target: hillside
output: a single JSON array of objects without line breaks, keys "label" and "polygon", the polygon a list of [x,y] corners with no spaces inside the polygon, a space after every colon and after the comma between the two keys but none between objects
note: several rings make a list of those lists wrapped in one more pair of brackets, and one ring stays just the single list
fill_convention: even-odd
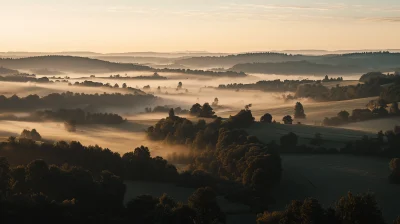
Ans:
[{"label": "hillside", "polygon": [[238,64],[259,63],[279,63],[297,61],[306,61],[312,63],[328,65],[338,66],[340,73],[345,73],[347,68],[351,73],[352,71],[351,67],[360,68],[357,72],[366,72],[376,70],[391,71],[400,66],[400,53],[382,52],[365,52],[359,53],[337,54],[313,55],[289,54],[269,52],[264,52],[260,53],[250,53],[211,57],[195,57],[177,60],[175,63],[185,66],[201,68],[221,67],[228,68],[232,67]]},{"label": "hillside", "polygon": [[267,52],[265,53],[250,53],[233,55],[221,56],[195,57],[183,59],[175,61],[175,63],[191,67],[224,67],[226,68],[231,67],[237,64],[245,63],[268,62],[277,62],[294,61],[307,60],[315,57],[314,56],[294,55],[285,54],[279,53]]},{"label": "hillside", "polygon": [[17,74],[20,72],[17,70],[9,69],[4,67],[0,67],[0,75],[10,75]]},{"label": "hillside", "polygon": [[356,140],[361,139],[363,135],[374,136],[377,134],[368,132],[356,130],[337,128],[317,126],[307,125],[299,125],[269,124],[257,123],[246,130],[251,134],[255,136],[261,140],[262,142],[267,144],[273,141],[279,144],[280,138],[290,132],[292,132],[299,136],[299,144],[309,144],[310,140],[313,139],[316,133],[320,133],[325,141],[323,145],[325,147],[330,147],[337,148],[344,147],[347,142]]},{"label": "hillside", "polygon": [[95,59],[80,57],[66,56],[38,56],[39,57],[16,58],[18,59],[4,58],[0,58],[0,66],[2,66],[14,69],[44,69],[61,71],[68,72],[109,72],[132,71],[147,71],[152,69],[147,66],[133,64],[121,63],[117,63],[111,62]]},{"label": "hillside", "polygon": [[103,73],[112,72],[135,71],[150,71],[170,73],[179,73],[191,75],[211,76],[218,77],[243,77],[247,75],[242,72],[227,71],[219,72],[199,70],[183,69],[171,69],[167,68],[159,69],[155,69],[151,67],[143,65],[128,63],[123,63],[111,62],[102,60],[83,57],[67,56],[36,56],[38,57],[16,58],[0,58],[0,66],[2,66],[14,69],[22,69],[34,71],[50,71],[67,72],[90,73]]},{"label": "hillside", "polygon": [[279,74],[294,74],[321,75],[332,74],[355,73],[364,71],[364,69],[357,66],[349,65],[339,65],[319,64],[306,61],[289,61],[291,62],[267,63],[254,63],[238,64],[229,69],[230,70],[239,72],[254,73]]}]

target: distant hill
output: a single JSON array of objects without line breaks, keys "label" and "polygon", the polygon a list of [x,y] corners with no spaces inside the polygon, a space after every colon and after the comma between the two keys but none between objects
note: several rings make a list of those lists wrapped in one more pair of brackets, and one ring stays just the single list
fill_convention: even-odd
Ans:
[{"label": "distant hill", "polygon": [[295,75],[299,74],[316,75],[336,74],[351,73],[362,72],[362,69],[356,66],[348,65],[343,65],[339,66],[326,64],[319,64],[306,61],[289,61],[291,62],[268,63],[254,63],[238,64],[229,69],[230,70],[238,72],[254,73],[277,74],[291,74]]},{"label": "distant hill", "polygon": [[[378,71],[392,71],[400,66],[400,53],[380,52],[367,52],[343,54],[310,55],[291,54],[270,52],[269,52],[263,52],[259,53],[252,53],[240,54],[216,57],[195,57],[177,60],[174,62],[184,66],[202,68],[221,67],[228,68],[233,67],[237,68],[241,64],[253,64],[258,67],[259,67],[258,63],[277,63],[306,61],[311,63],[331,65],[337,68],[343,67],[344,68],[358,67],[360,69],[355,72],[366,72],[375,70]],[[349,71],[342,69],[340,73],[345,73]],[[248,69],[243,72],[251,72]],[[294,74],[297,71],[293,70]],[[350,71],[354,71],[351,68]]]},{"label": "distant hill", "polygon": [[316,56],[294,55],[286,54],[282,53],[266,52],[262,52],[260,53],[249,53],[232,55],[222,56],[195,57],[176,60],[175,63],[190,67],[207,68],[221,67],[228,68],[238,64],[248,63],[275,62],[298,61],[311,59]]},{"label": "distant hill", "polygon": [[30,70],[43,69],[70,72],[109,72],[132,71],[147,71],[153,69],[147,66],[133,64],[123,63],[118,63],[105,61],[101,60],[82,57],[68,56],[36,56],[38,57],[16,58],[18,59],[6,58],[0,58],[0,66],[16,69],[26,69]]},{"label": "distant hill", "polygon": [[10,75],[17,74],[20,72],[17,70],[9,69],[4,67],[0,67],[0,75]]},{"label": "distant hill", "polygon": [[38,57],[16,58],[0,58],[0,66],[16,69],[21,69],[35,71],[47,71],[68,72],[91,73],[121,72],[128,71],[150,71],[166,73],[180,73],[190,75],[195,75],[215,77],[243,77],[247,75],[242,72],[227,71],[219,72],[199,70],[183,69],[174,69],[164,68],[156,69],[148,66],[129,63],[119,63],[83,57],[67,56],[36,56]]}]

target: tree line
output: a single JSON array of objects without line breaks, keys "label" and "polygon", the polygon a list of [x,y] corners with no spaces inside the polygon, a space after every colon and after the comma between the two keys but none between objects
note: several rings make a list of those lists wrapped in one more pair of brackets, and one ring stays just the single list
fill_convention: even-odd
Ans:
[{"label": "tree line", "polygon": [[46,96],[40,97],[36,94],[23,97],[19,97],[15,95],[8,97],[0,94],[0,111],[23,111],[44,108],[53,108],[55,109],[71,107],[76,107],[84,105],[91,106],[96,108],[109,107],[133,107],[145,104],[150,104],[158,99],[153,95],[131,94],[114,93],[110,94],[106,93],[100,94],[90,94],[80,93],[67,92],[63,93],[52,93]]},{"label": "tree line", "polygon": [[60,109],[56,111],[47,110],[41,111],[36,111],[31,113],[29,117],[24,119],[42,121],[50,120],[55,121],[73,121],[77,124],[120,124],[126,121],[120,115],[111,113],[96,113],[86,112],[81,109]]}]

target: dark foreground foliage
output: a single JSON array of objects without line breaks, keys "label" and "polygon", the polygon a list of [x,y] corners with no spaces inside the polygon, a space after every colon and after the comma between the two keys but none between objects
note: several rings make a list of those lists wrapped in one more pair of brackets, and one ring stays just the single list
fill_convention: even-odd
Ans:
[{"label": "dark foreground foliage", "polygon": [[53,144],[47,143],[43,143],[39,144],[32,140],[24,138],[17,140],[11,136],[8,141],[0,143],[0,156],[7,158],[7,159],[12,166],[27,164],[34,159],[42,159],[48,163],[60,166],[64,164],[81,167],[95,173],[100,173],[104,170],[110,171],[116,175],[128,180],[168,181],[172,182],[177,180],[178,173],[176,168],[161,157],[151,157],[148,147],[142,147],[137,148],[132,152],[125,153],[123,156],[108,149],[104,149],[98,146],[84,146],[80,143],[74,141],[70,143],[63,141],[57,142]]},{"label": "dark foreground foliage", "polygon": [[35,160],[26,165],[10,167],[7,160],[0,156],[0,217],[3,223],[37,223],[41,222],[48,223],[69,223],[73,222],[82,223],[161,223],[169,224],[182,223],[225,223],[225,215],[221,211],[216,201],[216,193],[210,188],[201,188],[194,192],[189,199],[187,204],[179,203],[165,194],[159,198],[146,195],[139,196],[129,201],[125,207],[123,203],[126,187],[121,178],[106,170],[96,174],[82,168],[65,164],[61,166],[49,165],[42,160]]},{"label": "dark foreground foliage", "polygon": [[325,224],[353,224],[357,223],[361,224],[384,224],[382,213],[373,195],[367,194],[353,195],[352,193],[348,193],[348,195],[340,198],[333,208],[324,209],[320,203],[316,199],[310,198],[303,201],[293,201],[288,205],[284,211],[268,212],[261,214],[257,217],[257,224],[277,224],[302,223]]}]

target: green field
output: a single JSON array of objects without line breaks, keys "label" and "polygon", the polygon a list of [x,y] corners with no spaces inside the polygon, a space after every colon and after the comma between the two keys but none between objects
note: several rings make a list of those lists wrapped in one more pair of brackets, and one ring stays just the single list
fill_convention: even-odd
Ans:
[{"label": "green field", "polygon": [[339,148],[343,146],[348,142],[360,139],[364,135],[370,136],[374,136],[377,134],[362,131],[358,131],[346,129],[329,127],[306,125],[301,124],[301,125],[296,124],[290,125],[278,124],[256,123],[247,129],[248,133],[255,136],[264,143],[269,143],[274,140],[275,142],[279,144],[280,138],[285,135],[291,132],[295,133],[299,138],[298,144],[308,144],[312,138],[314,138],[316,133],[320,133],[325,143],[321,146]]},{"label": "green field", "polygon": [[390,173],[389,166],[389,159],[378,159],[378,158],[343,155],[282,155],[283,169],[283,177],[280,185],[277,187],[275,192],[277,203],[271,209],[278,210],[284,209],[286,204],[295,199],[302,200],[308,197],[313,197],[319,200],[324,207],[332,206],[335,201],[341,196],[345,196],[349,190],[354,193],[370,192],[374,193],[378,202],[378,206],[382,209],[383,215],[387,222],[390,223],[399,215],[400,201],[400,186],[389,184],[387,178]]}]

